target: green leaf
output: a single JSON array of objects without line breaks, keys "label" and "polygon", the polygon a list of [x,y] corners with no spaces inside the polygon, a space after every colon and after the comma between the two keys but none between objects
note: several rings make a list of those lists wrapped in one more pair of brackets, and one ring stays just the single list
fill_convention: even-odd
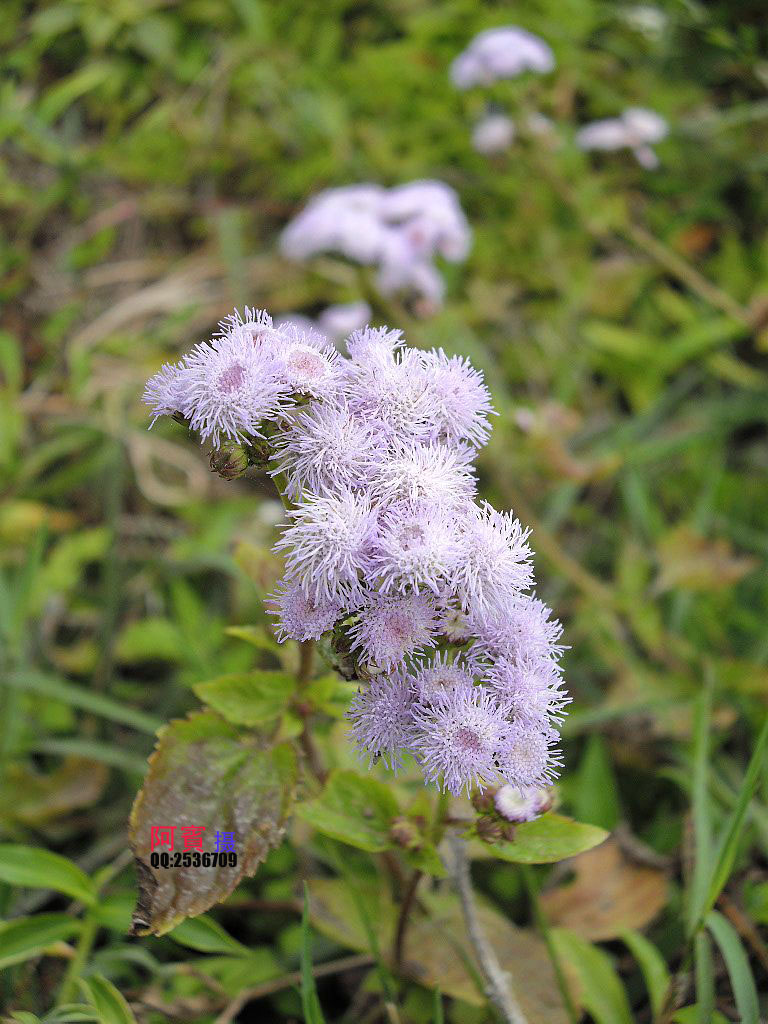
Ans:
[{"label": "green leaf", "polygon": [[19,918],[9,921],[0,923],[0,969],[43,954],[45,950],[57,942],[69,939],[81,930],[82,923],[68,914],[52,913]]},{"label": "green leaf", "polygon": [[307,885],[305,881],[301,929],[301,984],[300,988],[303,1013],[305,1024],[325,1024],[325,1020],[319,1000],[312,968],[312,958],[311,937],[309,921],[309,898]]},{"label": "green leaf", "polygon": [[484,849],[493,856],[506,861],[531,864],[556,862],[576,855],[597,846],[607,838],[608,833],[600,827],[575,821],[567,817],[550,812],[531,822],[522,823],[515,828],[514,840],[485,844]]},{"label": "green leaf", "polygon": [[652,1010],[655,1017],[659,1013],[670,984],[671,978],[664,959],[656,946],[637,930],[626,930],[621,933],[620,937],[628,947],[641,969],[649,996]]},{"label": "green leaf", "polygon": [[169,937],[181,945],[202,952],[246,956],[250,956],[250,949],[231,936],[214,920],[206,915],[202,915],[193,919],[188,919],[179,924],[169,933]]},{"label": "green leaf", "polygon": [[737,851],[739,841],[745,824],[747,811],[762,772],[765,755],[768,748],[768,716],[766,716],[737,797],[737,801],[719,844],[716,862],[709,886],[703,910],[703,915],[712,908],[731,874]]},{"label": "green leaf", "polygon": [[393,847],[390,831],[393,820],[399,813],[398,806],[390,787],[379,781],[367,776],[361,776],[351,771],[340,771],[331,776],[319,797],[312,801],[297,806],[295,814],[322,833],[347,844],[369,852],[381,852]]},{"label": "green leaf", "polygon": [[256,726],[274,721],[286,710],[295,690],[295,678],[287,673],[275,671],[257,671],[248,673],[236,673],[198,684],[192,688],[198,697],[230,722],[245,726]]},{"label": "green leaf", "polygon": [[0,849],[0,880],[13,885],[33,888],[52,889],[66,894],[90,906],[96,901],[96,889],[90,878],[76,865],[67,859],[53,852],[38,848],[11,844],[1,844]]},{"label": "green leaf", "polygon": [[586,749],[580,763],[574,788],[573,808],[578,820],[611,831],[618,823],[620,811],[615,777],[605,743],[601,736],[596,733],[590,736],[587,742]]},{"label": "green leaf", "polygon": [[161,724],[159,720],[145,713],[126,706],[102,694],[76,685],[56,677],[32,671],[9,672],[2,681],[16,688],[41,695],[90,712],[106,719],[124,724],[151,735],[155,733]]},{"label": "green leaf", "polygon": [[87,982],[79,978],[81,987],[87,999],[94,1007],[98,1013],[100,1024],[136,1024],[136,1019],[124,997],[110,981],[100,975],[96,974],[89,977]]},{"label": "green leaf", "polygon": [[[690,1006],[684,1007],[676,1011],[672,1019],[673,1024],[699,1024],[702,1019],[699,1004],[695,1004]],[[706,1018],[707,1024],[730,1024],[730,1021],[723,1014],[716,1010],[712,1014]]]},{"label": "green leaf", "polygon": [[758,995],[748,956],[745,952],[738,934],[726,918],[716,911],[710,911],[706,918],[706,925],[713,936],[723,956],[728,972],[741,1024],[759,1024],[759,1006]]},{"label": "green leaf", "polygon": [[247,625],[245,626],[233,626],[227,627],[224,631],[226,635],[243,641],[258,649],[271,653],[277,653],[280,649],[280,645],[267,632],[262,626]]},{"label": "green leaf", "polygon": [[581,985],[583,1005],[598,1024],[633,1024],[632,1015],[624,987],[608,955],[576,934],[565,929],[556,928],[551,930],[551,938],[559,958],[575,972]]},{"label": "green leaf", "polygon": [[[186,918],[200,914],[229,895],[244,876],[252,875],[271,849],[280,843],[294,799],[298,763],[293,748],[287,744],[273,744],[271,738],[254,730],[245,732],[208,710],[191,714],[187,719],[172,721],[159,732],[155,753],[151,756],[148,776],[135,801],[130,818],[130,838],[137,866],[139,895],[132,926],[133,934],[165,934]],[[237,866],[151,868],[150,863],[152,826],[176,826],[174,851],[184,852],[178,825],[204,826],[202,852],[215,852],[215,831],[234,832]]]}]

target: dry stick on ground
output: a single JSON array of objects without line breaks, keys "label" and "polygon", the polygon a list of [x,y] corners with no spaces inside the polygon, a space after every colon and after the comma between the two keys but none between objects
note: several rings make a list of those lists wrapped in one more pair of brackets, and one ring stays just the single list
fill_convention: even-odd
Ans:
[{"label": "dry stick on ground", "polygon": [[508,973],[502,970],[495,953],[481,925],[472,886],[469,862],[466,851],[466,841],[458,836],[451,836],[451,843],[454,862],[454,878],[460,898],[465,922],[469,938],[487,985],[486,992],[489,999],[502,1015],[506,1024],[529,1024],[512,990]]}]

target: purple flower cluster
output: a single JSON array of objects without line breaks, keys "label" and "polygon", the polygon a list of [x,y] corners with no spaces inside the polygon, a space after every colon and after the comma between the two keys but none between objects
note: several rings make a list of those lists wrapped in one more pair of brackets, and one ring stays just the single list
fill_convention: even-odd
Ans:
[{"label": "purple flower cluster", "polygon": [[360,184],[329,189],[317,194],[286,227],[281,238],[282,252],[290,259],[301,262],[323,253],[335,253],[361,265],[375,266],[378,270],[377,285],[383,294],[412,293],[427,301],[432,306],[440,306],[445,285],[433,259],[438,255],[451,262],[460,262],[466,259],[471,239],[470,229],[455,191],[441,181],[419,180],[388,189],[372,184]]},{"label": "purple flower cluster", "polygon": [[550,784],[560,763],[554,745],[567,701],[559,665],[561,628],[541,601],[529,593],[533,580],[528,533],[513,516],[477,499],[474,460],[490,433],[491,398],[481,376],[465,359],[406,347],[399,331],[367,327],[348,337],[346,358],[290,323],[276,328],[266,313],[247,310],[245,319],[234,313],[211,342],[198,346],[176,366],[166,366],[149,382],[145,396],[156,415],[178,413],[216,447],[224,436],[248,444],[262,438],[259,449],[287,504],[289,521],[275,547],[285,558],[285,575],[271,601],[280,639],[323,640],[352,667],[361,687],[349,710],[352,732],[361,751],[394,767],[410,752],[428,781],[454,793],[477,786],[509,784],[522,791]]}]

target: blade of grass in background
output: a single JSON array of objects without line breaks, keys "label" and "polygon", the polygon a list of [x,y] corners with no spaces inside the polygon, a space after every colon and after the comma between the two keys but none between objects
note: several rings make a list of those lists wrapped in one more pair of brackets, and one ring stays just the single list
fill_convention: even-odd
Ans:
[{"label": "blade of grass in background", "polygon": [[710,911],[706,918],[706,926],[714,938],[723,956],[728,972],[741,1024],[758,1024],[759,1016],[759,1003],[756,985],[747,954],[737,933],[729,922],[718,911]]},{"label": "blade of grass in background", "polygon": [[315,980],[312,970],[312,960],[311,939],[309,919],[309,897],[308,888],[305,881],[301,928],[301,1000],[305,1024],[326,1024],[317,993]]}]

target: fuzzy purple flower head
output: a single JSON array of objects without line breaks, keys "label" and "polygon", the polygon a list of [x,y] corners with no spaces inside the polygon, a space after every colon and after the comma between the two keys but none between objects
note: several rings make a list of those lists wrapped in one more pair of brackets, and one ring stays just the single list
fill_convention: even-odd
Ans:
[{"label": "fuzzy purple flower head", "polygon": [[[561,628],[548,607],[529,591],[534,583],[528,532],[513,515],[479,500],[473,462],[490,435],[491,399],[481,373],[462,357],[408,347],[400,332],[383,327],[358,328],[347,340],[345,357],[314,330],[288,321],[275,325],[266,312],[248,309],[225,318],[216,334],[174,365],[166,364],[149,382],[144,395],[154,414],[181,417],[212,447],[236,444],[241,458],[272,476],[287,509],[287,522],[274,549],[284,557],[285,575],[268,604],[277,621],[277,640],[317,641],[360,687],[347,713],[360,754],[396,768],[408,753],[429,782],[455,794],[478,787],[499,787],[500,813],[518,821],[535,810],[509,795],[544,792],[558,772],[557,732],[568,702],[561,671]],[[359,216],[418,220],[425,203],[433,205],[434,221],[419,225],[425,250],[457,257],[459,239],[451,233],[448,196],[432,183],[425,182],[389,193],[363,188],[328,200],[338,213],[351,205]],[[322,226],[327,215],[320,203],[306,212]],[[312,241],[289,232],[292,249]],[[342,234],[348,227],[342,217],[333,229]]]}]

